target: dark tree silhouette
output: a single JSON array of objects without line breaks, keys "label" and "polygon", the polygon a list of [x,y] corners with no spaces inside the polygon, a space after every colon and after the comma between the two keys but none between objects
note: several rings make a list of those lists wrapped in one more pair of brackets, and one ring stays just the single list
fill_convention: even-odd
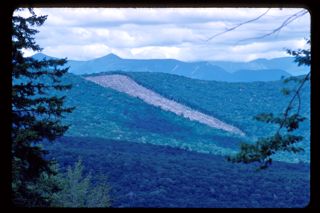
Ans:
[{"label": "dark tree silhouette", "polygon": [[[71,85],[63,85],[60,78],[67,72],[68,68],[58,68],[66,63],[66,59],[52,60],[44,59],[40,61],[34,59],[30,57],[24,57],[22,50],[27,49],[35,51],[41,51],[41,48],[35,43],[34,35],[39,32],[34,28],[43,24],[48,16],[38,16],[29,8],[30,17],[23,17],[15,14],[12,19],[13,28],[12,37],[12,62],[13,66],[12,79],[12,174],[12,200],[14,205],[19,206],[48,206],[49,198],[37,190],[37,180],[41,174],[55,175],[55,171],[51,169],[52,161],[45,159],[46,151],[40,146],[44,140],[53,141],[58,137],[63,135],[69,127],[60,123],[64,113],[70,113],[73,108],[64,107],[65,96],[52,95],[54,91],[63,91],[71,88]],[[47,186],[49,190],[58,190],[54,184],[51,186]]]}]

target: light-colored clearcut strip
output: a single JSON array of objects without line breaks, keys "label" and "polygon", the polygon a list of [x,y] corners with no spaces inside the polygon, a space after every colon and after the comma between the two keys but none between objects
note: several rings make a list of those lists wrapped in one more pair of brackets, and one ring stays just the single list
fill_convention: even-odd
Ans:
[{"label": "light-colored clearcut strip", "polygon": [[159,107],[164,110],[172,112],[180,116],[182,116],[191,120],[200,122],[214,128],[220,129],[243,136],[246,135],[238,128],[223,122],[218,119],[195,110],[191,108],[177,102],[166,98],[155,92],[140,85],[130,78],[124,75],[113,74],[111,75],[97,76],[93,76],[87,77],[84,79],[91,81],[104,87],[112,88],[113,89],[127,94],[131,96],[140,98],[145,102],[151,105]]}]

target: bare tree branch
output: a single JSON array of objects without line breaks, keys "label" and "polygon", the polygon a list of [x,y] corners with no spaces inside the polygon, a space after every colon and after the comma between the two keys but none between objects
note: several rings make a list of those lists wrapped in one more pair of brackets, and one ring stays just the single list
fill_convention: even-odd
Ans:
[{"label": "bare tree branch", "polygon": [[301,105],[301,101],[300,90],[298,93],[298,97],[297,95],[298,99],[298,106],[297,113],[295,114],[300,114]]},{"label": "bare tree branch", "polygon": [[280,26],[268,33],[261,36],[255,37],[239,40],[237,43],[246,41],[254,39],[262,39],[266,37],[270,36],[281,31],[282,29],[293,21],[300,17],[301,17],[307,13],[308,11],[304,9],[303,9],[287,18],[288,19],[284,20]]},{"label": "bare tree branch", "polygon": [[277,131],[278,134],[283,127],[285,123],[286,119],[288,116],[289,112],[292,108],[293,103],[297,96],[299,101],[298,110],[298,114],[300,110],[300,105],[301,103],[300,98],[300,94],[299,94],[304,84],[309,80],[311,73],[312,72],[309,72],[302,81],[298,87],[295,91],[295,93],[292,97],[284,113],[284,118]]},{"label": "bare tree branch", "polygon": [[241,23],[224,31],[216,34],[207,39],[206,41],[208,41],[216,37],[226,33],[234,30],[243,25],[247,24],[251,22],[253,22],[261,18],[268,13],[271,8],[268,9],[263,13],[259,16],[255,18]]}]

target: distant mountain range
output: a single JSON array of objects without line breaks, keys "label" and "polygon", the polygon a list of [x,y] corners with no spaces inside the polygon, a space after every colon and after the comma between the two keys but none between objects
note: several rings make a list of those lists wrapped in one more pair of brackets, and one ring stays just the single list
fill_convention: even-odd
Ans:
[{"label": "distant mountain range", "polygon": [[[296,63],[294,63],[294,58],[290,57],[275,58],[270,60],[264,59],[259,59],[248,62],[231,62],[221,61],[199,62],[184,62],[173,59],[123,59],[114,54],[108,54],[108,55],[98,58],[86,61],[69,60],[66,66],[70,67],[69,72],[80,75],[111,71],[142,72],[159,72],[179,75],[195,79],[223,81],[230,82],[241,82],[264,81],[270,81],[279,80],[282,76],[299,75],[307,73],[309,68],[307,67],[298,67]],[[55,58],[39,53],[31,57],[38,59],[46,58]]]}]

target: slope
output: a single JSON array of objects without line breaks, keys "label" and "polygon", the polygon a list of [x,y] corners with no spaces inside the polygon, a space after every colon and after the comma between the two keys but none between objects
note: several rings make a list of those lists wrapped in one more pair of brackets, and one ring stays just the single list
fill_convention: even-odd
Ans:
[{"label": "slope", "polygon": [[85,136],[106,138],[110,139],[123,140],[140,143],[147,143],[171,146],[200,152],[220,154],[224,154],[232,152],[238,145],[239,141],[239,137],[221,130],[214,129],[203,124],[182,117],[170,112],[164,111],[157,107],[152,106],[139,99],[111,89],[102,87],[94,83],[69,73],[63,80],[67,83],[73,83],[73,88],[67,93],[67,105],[76,107],[74,112],[66,115],[64,122],[71,125],[67,133],[70,136]]},{"label": "slope", "polygon": [[[271,82],[231,83],[211,81],[204,81],[191,79],[175,75],[171,75],[163,73],[154,73],[130,72],[124,73],[120,73],[127,75],[140,84],[172,100],[176,101],[199,111],[215,117],[229,124],[236,126],[246,133],[247,139],[249,141],[272,134],[275,130],[276,126],[255,121],[253,117],[260,113],[271,112],[275,114],[281,113],[287,105],[290,97],[284,95],[280,92],[283,87],[294,87],[294,84],[284,85],[281,81]],[[281,154],[278,159],[288,159],[295,162],[301,160],[306,161],[310,161],[310,82],[304,88],[301,94],[301,100],[303,100],[301,108],[302,115],[308,118],[302,124],[296,133],[302,135],[306,138],[300,145],[305,148],[305,152],[298,154]]]},{"label": "slope", "polygon": [[231,125],[225,123],[213,117],[192,109],[191,108],[177,102],[168,99],[138,84],[130,78],[124,75],[115,74],[111,75],[95,76],[91,76],[84,78],[104,87],[111,88],[117,91],[125,93],[131,96],[139,98],[148,104],[159,107],[163,110],[172,112],[183,117],[202,123],[214,128],[221,129],[228,132],[244,136],[244,133],[239,129]]},{"label": "slope", "polygon": [[95,179],[100,175],[107,175],[109,184],[111,188],[112,207],[178,207],[217,208],[221,207],[228,208],[263,208],[304,207],[309,203],[310,195],[310,170],[308,164],[291,164],[275,161],[270,169],[258,172],[256,170],[256,165],[233,164],[225,161],[223,157],[210,154],[204,154],[167,147],[145,144],[132,143],[125,141],[118,141],[95,138],[87,138],[67,137],[61,139],[56,143],[47,145],[51,154],[60,164],[64,169],[82,157],[87,172],[91,171]]}]

